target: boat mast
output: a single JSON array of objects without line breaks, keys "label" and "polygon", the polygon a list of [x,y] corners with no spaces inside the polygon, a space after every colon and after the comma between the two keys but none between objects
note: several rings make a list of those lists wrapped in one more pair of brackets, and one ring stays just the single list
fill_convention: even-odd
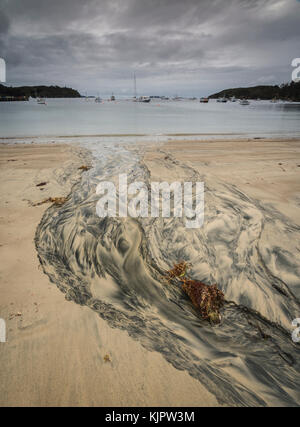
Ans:
[{"label": "boat mast", "polygon": [[134,71],[134,97],[136,100],[137,96],[136,81],[136,75]]}]

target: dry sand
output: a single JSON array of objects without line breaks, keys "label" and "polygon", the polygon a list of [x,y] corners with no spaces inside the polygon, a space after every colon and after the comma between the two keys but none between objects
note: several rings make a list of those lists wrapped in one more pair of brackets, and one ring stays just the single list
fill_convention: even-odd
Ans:
[{"label": "dry sand", "polygon": [[[5,319],[7,326],[7,343],[0,343],[0,406],[64,406],[68,405],[111,406],[210,406],[217,405],[216,399],[197,381],[184,372],[175,369],[158,353],[148,351],[122,331],[111,328],[90,309],[65,300],[64,296],[41,270],[34,244],[35,229],[48,205],[35,206],[31,205],[49,197],[67,196],[72,185],[80,176],[78,169],[86,160],[84,151],[65,145],[23,145],[19,144],[11,145],[1,144],[0,149],[0,195],[1,199],[0,216],[0,318]],[[46,186],[36,187],[40,182],[47,182]]]}]

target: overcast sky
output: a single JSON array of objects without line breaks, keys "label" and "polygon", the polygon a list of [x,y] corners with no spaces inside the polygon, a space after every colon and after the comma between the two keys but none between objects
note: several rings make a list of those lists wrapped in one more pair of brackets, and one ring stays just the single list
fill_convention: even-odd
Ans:
[{"label": "overcast sky", "polygon": [[107,94],[112,92],[131,96],[133,91],[133,72],[137,73],[138,94],[151,94],[208,95],[218,90],[231,87],[279,83],[291,80],[291,60],[300,56],[300,1],[294,0],[0,0],[0,56],[7,61],[7,83],[14,85],[56,84],[74,87],[81,92]]}]

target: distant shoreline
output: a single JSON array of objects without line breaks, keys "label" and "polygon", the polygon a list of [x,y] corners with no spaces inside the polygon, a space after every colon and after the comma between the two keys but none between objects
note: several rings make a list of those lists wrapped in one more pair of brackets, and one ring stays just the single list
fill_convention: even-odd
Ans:
[{"label": "distant shoreline", "polygon": [[[257,133],[251,133],[243,133],[172,133],[156,135],[154,134],[97,134],[75,135],[42,135],[20,136],[0,136],[0,144],[9,144],[10,141],[20,141],[20,143],[27,140],[31,140],[31,142],[50,144],[62,139],[74,139],[78,140],[88,138],[143,138],[145,142],[154,142],[156,138],[160,138],[159,142],[166,142],[169,140],[187,138],[186,141],[203,141],[214,140],[216,136],[219,140],[223,140],[222,137],[231,137],[235,140],[280,140],[288,138],[290,140],[300,140],[300,133],[296,134],[295,132],[285,132],[281,134],[269,132],[264,134],[263,136],[257,136]],[[202,139],[202,137],[207,137],[209,138]],[[46,140],[43,143],[42,140]]]},{"label": "distant shoreline", "polygon": [[300,102],[300,82],[292,82],[286,84],[273,86],[269,85],[262,85],[250,87],[246,87],[234,88],[226,89],[214,94],[210,95],[208,99],[215,99],[223,97],[227,98],[246,99],[251,99],[270,100],[274,99],[279,100],[284,100],[292,102]]},{"label": "distant shoreline", "polygon": [[38,86],[28,86],[10,87],[0,84],[0,100],[8,98],[15,98],[14,100],[18,100],[16,98],[26,98],[27,101],[30,98],[80,98],[82,97],[78,91],[74,89],[66,87],[54,86],[46,86],[42,85]]}]

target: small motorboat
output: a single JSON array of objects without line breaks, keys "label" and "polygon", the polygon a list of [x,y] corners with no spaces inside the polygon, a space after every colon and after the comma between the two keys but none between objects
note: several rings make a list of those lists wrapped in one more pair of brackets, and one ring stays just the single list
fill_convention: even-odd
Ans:
[{"label": "small motorboat", "polygon": [[37,98],[37,103],[39,104],[46,105],[46,100],[43,98]]},{"label": "small motorboat", "polygon": [[244,105],[245,106],[250,104],[250,102],[248,100],[244,99],[245,100],[240,100],[240,105]]},{"label": "small motorboat", "polygon": [[200,98],[200,103],[208,103],[209,102],[209,98],[203,97]]},{"label": "small motorboat", "polygon": [[137,98],[136,97],[136,102],[145,103],[150,103],[151,99],[150,97],[146,96],[141,96]]}]

